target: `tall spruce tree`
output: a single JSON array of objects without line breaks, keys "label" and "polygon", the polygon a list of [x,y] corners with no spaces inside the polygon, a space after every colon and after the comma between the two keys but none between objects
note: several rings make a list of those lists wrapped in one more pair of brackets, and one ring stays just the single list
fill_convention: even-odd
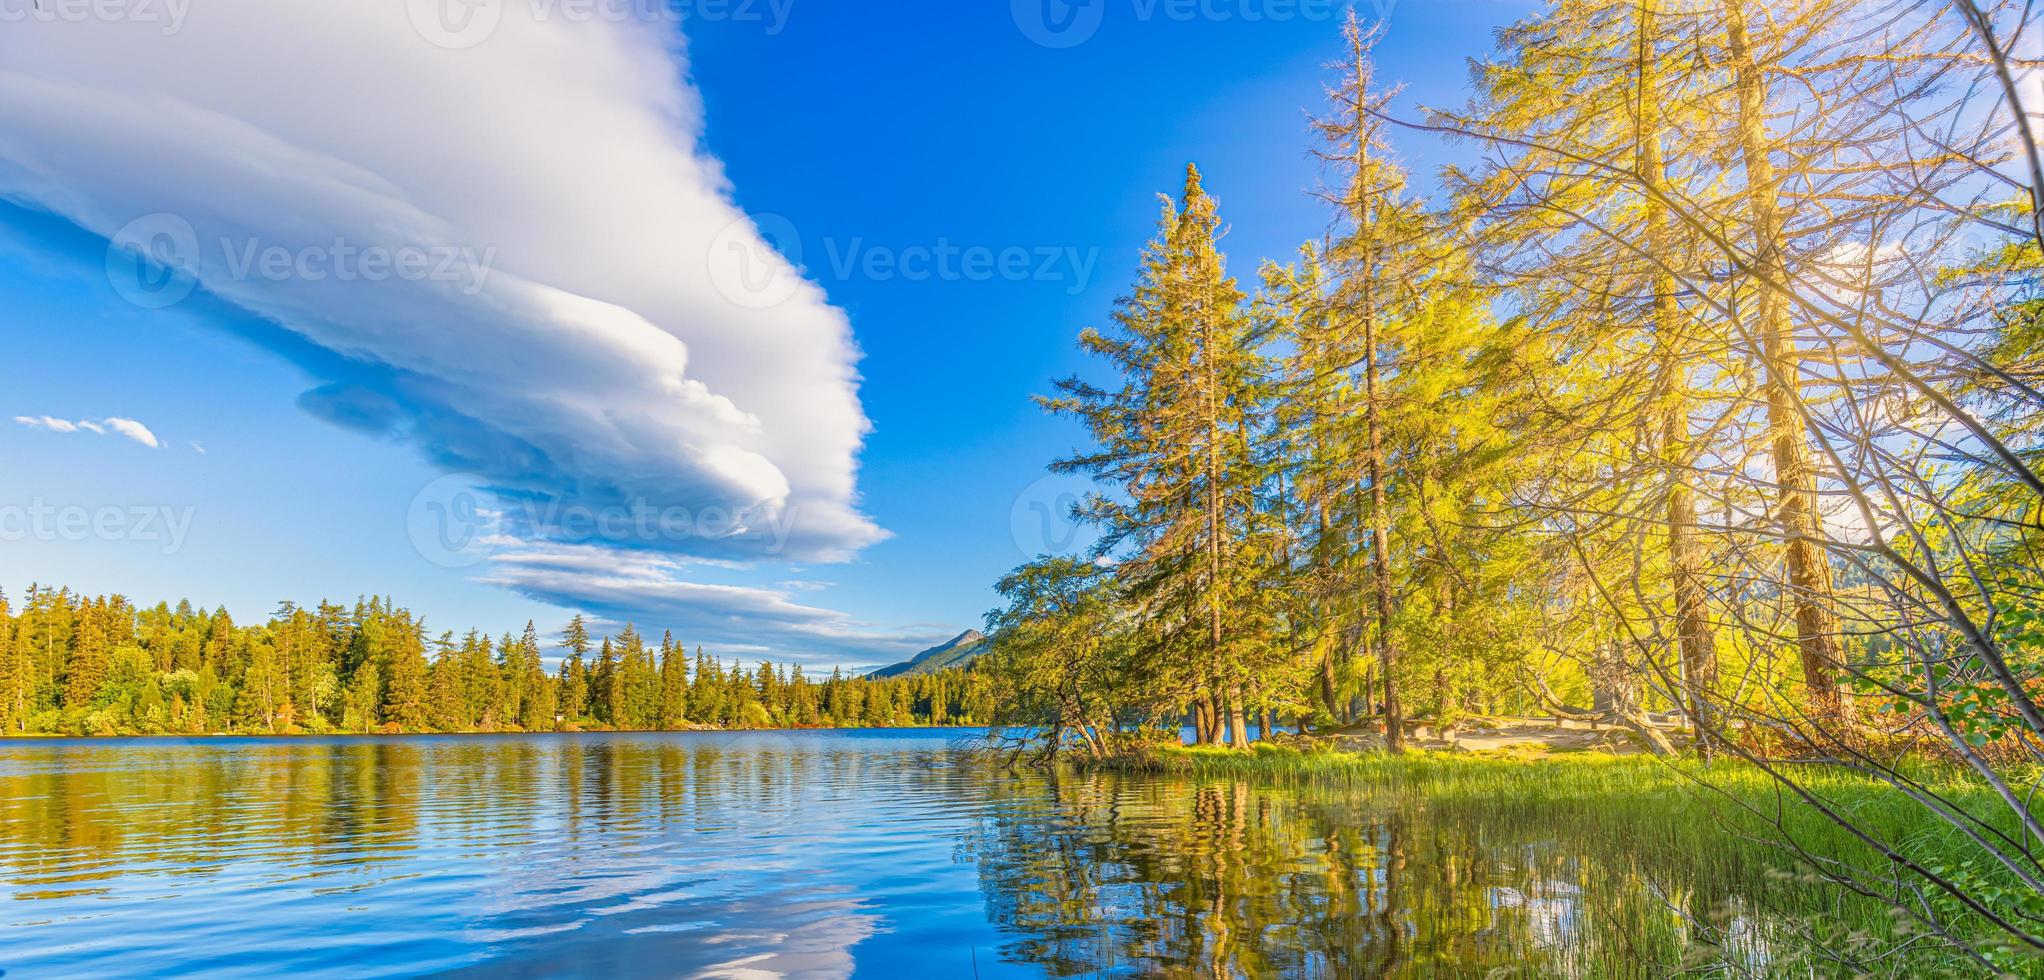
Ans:
[{"label": "tall spruce tree", "polygon": [[1242,294],[1218,249],[1221,222],[1196,166],[1188,166],[1181,197],[1165,201],[1159,235],[1143,253],[1138,280],[1116,313],[1113,335],[1087,329],[1080,337],[1081,348],[1103,359],[1120,375],[1119,388],[1102,388],[1074,377],[1057,383],[1059,395],[1042,401],[1049,410],[1079,418],[1097,446],[1056,462],[1053,469],[1090,472],[1109,492],[1089,497],[1083,515],[1103,525],[1102,551],[1121,558],[1132,600],[1151,611],[1143,652],[1156,676],[1178,689],[1191,705],[1198,741],[1211,745],[1229,732],[1238,746],[1245,742],[1242,662],[1244,637],[1228,633],[1228,608],[1246,595],[1252,582],[1243,488],[1260,481],[1258,466],[1246,436],[1257,418],[1263,368]]}]

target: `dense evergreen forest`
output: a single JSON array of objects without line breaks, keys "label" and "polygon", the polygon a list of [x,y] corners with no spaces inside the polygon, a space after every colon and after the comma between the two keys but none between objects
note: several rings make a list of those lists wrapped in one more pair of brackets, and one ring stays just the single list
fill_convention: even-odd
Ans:
[{"label": "dense evergreen forest", "polygon": [[615,635],[594,639],[578,614],[554,644],[543,642],[530,622],[517,634],[429,634],[422,619],[382,598],[305,608],[286,602],[265,623],[238,626],[225,609],[198,611],[187,602],[138,609],[122,596],[86,598],[66,589],[30,586],[18,611],[0,595],[0,729],[9,734],[383,733],[899,726],[971,724],[991,717],[990,684],[967,669],[884,680],[849,677],[836,670],[818,682],[796,665],[722,663],[698,647],[692,655],[670,635],[654,644],[628,624]]}]

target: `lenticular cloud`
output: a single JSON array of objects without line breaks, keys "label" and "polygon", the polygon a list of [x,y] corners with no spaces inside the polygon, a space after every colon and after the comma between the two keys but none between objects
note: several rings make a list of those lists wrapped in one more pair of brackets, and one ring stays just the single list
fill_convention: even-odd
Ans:
[{"label": "lenticular cloud", "polygon": [[700,149],[701,114],[675,24],[571,17],[553,4],[495,3],[485,36],[422,28],[406,5],[212,0],[175,21],[140,16],[12,24],[0,42],[0,193],[151,256],[174,275],[143,272],[140,294],[108,255],[114,288],[146,307],[178,302],[178,279],[279,325],[365,371],[328,379],[300,404],[328,420],[407,441],[442,468],[473,473],[500,492],[595,507],[718,508],[776,526],[777,534],[679,537],[656,546],[717,557],[843,558],[883,535],[855,506],[855,461],[867,424],[857,400],[856,353],[845,316],[773,251],[731,199],[719,166]]}]

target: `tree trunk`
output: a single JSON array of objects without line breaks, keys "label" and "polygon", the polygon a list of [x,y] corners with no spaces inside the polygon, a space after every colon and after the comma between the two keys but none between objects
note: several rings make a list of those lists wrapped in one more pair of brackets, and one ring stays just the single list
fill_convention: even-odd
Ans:
[{"label": "tree trunk", "polygon": [[1330,650],[1328,654],[1323,656],[1320,663],[1320,684],[1323,703],[1331,716],[1339,723],[1344,722],[1344,706],[1340,701],[1336,688],[1335,667]]},{"label": "tree trunk", "polygon": [[1694,530],[1696,521],[1693,494],[1684,482],[1670,487],[1668,503],[1669,544],[1676,608],[1676,617],[1686,709],[1695,730],[1699,751],[1707,760],[1714,751],[1708,732],[1718,669],[1714,639],[1705,604],[1705,593],[1701,578],[1703,549]]},{"label": "tree trunk", "polygon": [[[1338,693],[1337,667],[1345,665],[1347,658],[1347,645],[1343,643],[1341,634],[1329,628],[1332,618],[1324,594],[1315,601],[1322,629],[1323,649],[1319,665],[1319,676],[1322,700],[1329,714],[1339,724],[1345,724],[1350,720],[1348,712]],[[1324,553],[1330,526],[1324,493],[1317,508],[1318,534],[1316,549]]]},{"label": "tree trunk", "polygon": [[1837,683],[1842,660],[1838,626],[1831,608],[1832,578],[1827,556],[1821,545],[1813,463],[1803,424],[1798,377],[1800,365],[1785,297],[1778,291],[1787,284],[1782,220],[1777,197],[1778,182],[1770,154],[1765,120],[1767,91],[1748,36],[1744,0],[1734,0],[1726,5],[1726,31],[1738,102],[1738,127],[1754,235],[1754,265],[1761,279],[1758,302],[1768,410],[1768,430],[1779,493],[1776,521],[1785,540],[1789,600],[1793,604],[1798,652],[1814,721],[1838,735],[1851,719]]},{"label": "tree trunk", "polygon": [[1451,741],[1456,728],[1454,717],[1457,707],[1453,691],[1444,668],[1436,668],[1434,680],[1438,705],[1437,724],[1437,733],[1440,738]]},{"label": "tree trunk", "polygon": [[[1661,411],[1661,440],[1667,486],[1665,508],[1677,638],[1687,712],[1696,731],[1698,748],[1706,759],[1712,754],[1706,730],[1717,670],[1717,659],[1702,574],[1705,553],[1696,528],[1695,494],[1689,472],[1694,453],[1689,444],[1687,372],[1683,346],[1679,342],[1683,328],[1674,276],[1661,266],[1653,271],[1654,327],[1665,394]],[[1666,187],[1663,128],[1658,112],[1655,30],[1652,12],[1643,5],[1640,15],[1640,172],[1649,192],[1644,203],[1649,252],[1665,264],[1670,263],[1667,207],[1653,193]]]},{"label": "tree trunk", "polygon": [[1383,676],[1386,746],[1392,753],[1404,751],[1402,721],[1395,676],[1396,656],[1390,636],[1391,611],[1387,503],[1383,481],[1384,465],[1380,398],[1380,352],[1375,302],[1376,249],[1370,215],[1372,188],[1365,186],[1370,165],[1371,136],[1375,125],[1368,112],[1369,75],[1362,37],[1352,37],[1357,100],[1355,125],[1356,183],[1354,204],[1361,255],[1360,311],[1364,334],[1366,451],[1367,476],[1370,483],[1370,522],[1372,586],[1377,628],[1376,647]]},{"label": "tree trunk", "polygon": [[1352,723],[1357,716],[1372,716],[1377,713],[1376,686],[1377,671],[1375,665],[1366,665],[1361,685],[1360,698],[1361,703],[1359,711],[1355,706],[1353,698],[1350,702],[1349,722]]},{"label": "tree trunk", "polygon": [[1242,687],[1238,684],[1232,687],[1227,698],[1229,731],[1231,746],[1237,749],[1247,748],[1248,740]]},{"label": "tree trunk", "polygon": [[1215,333],[1210,312],[1202,320],[1204,404],[1207,427],[1206,459],[1207,593],[1209,618],[1208,679],[1212,716],[1216,722],[1215,741],[1220,739],[1219,724],[1222,714],[1218,687],[1223,669],[1223,624],[1222,539],[1224,520],[1221,492],[1219,394],[1219,380],[1216,374]]}]

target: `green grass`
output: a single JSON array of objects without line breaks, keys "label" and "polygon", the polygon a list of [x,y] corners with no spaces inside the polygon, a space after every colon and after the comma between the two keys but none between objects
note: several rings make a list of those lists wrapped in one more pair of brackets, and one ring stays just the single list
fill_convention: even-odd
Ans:
[{"label": "green grass", "polygon": [[[1894,870],[1888,858],[1755,766],[1739,761],[1664,760],[1589,752],[1527,756],[1423,752],[1398,755],[1304,750],[1260,744],[1251,751],[1196,747],[1164,749],[1150,766],[1200,779],[1270,780],[1335,789],[1389,802],[1421,802],[1428,808],[1534,821],[1591,835],[1644,858],[1677,860],[1730,882],[1768,875],[1785,882],[1812,916],[1828,916],[1851,925],[1846,934],[1886,933],[1888,941],[1912,934],[1881,904],[1819,878],[1803,855],[1851,866],[1864,879],[1878,879]],[[1969,893],[1994,896],[1990,904],[2006,912],[2044,913],[2044,900],[1988,861],[1957,829],[1890,785],[1835,768],[1803,764],[1787,770],[1811,793],[1883,845],[1966,883]],[[1985,784],[1953,767],[1925,763],[1913,767],[1910,775],[1967,811],[1985,817],[2013,835],[2013,819]],[[1932,895],[1939,913],[1975,937],[1995,935],[1946,896]],[[2044,963],[2009,955],[1999,965],[2026,974],[2044,972]]]},{"label": "green grass", "polygon": [[[1842,830],[1757,767],[1738,761],[1667,760],[1586,752],[1539,756],[1483,755],[1414,751],[1400,755],[1303,750],[1262,744],[1249,752],[1207,747],[1167,748],[1160,757],[1164,769],[1205,777],[1242,777],[1308,781],[1376,791],[1411,792],[1434,800],[1471,799],[1497,805],[1518,803],[1616,805],[1629,809],[1655,810],[1712,799],[1720,803],[1743,804],[1796,828]],[[1898,790],[1878,781],[1830,767],[1790,766],[1785,769],[1808,790],[1870,829],[1922,841],[1943,840],[1937,828],[1945,828],[1952,839],[1963,839]],[[1910,775],[1974,813],[1998,813],[2000,804],[1987,787],[1956,768],[1925,764],[1915,768]]]},{"label": "green grass", "polygon": [[[1344,786],[1367,792],[1419,796],[1435,803],[1468,802],[1495,808],[1592,809],[1603,819],[1627,815],[1647,819],[1679,812],[1693,817],[1699,807],[1726,824],[1709,828],[1712,832],[1783,833],[1824,856],[1863,859],[1874,855],[1853,835],[1755,766],[1735,761],[1668,760],[1587,752],[1529,757],[1428,752],[1386,753],[1305,752],[1286,747],[1260,745],[1248,753],[1221,748],[1165,749],[1164,768],[1202,777],[1278,779]],[[1802,765],[1789,770],[1804,788],[1879,840],[1924,860],[1962,861],[1973,847],[1957,830],[1890,785],[1833,768]],[[1953,768],[1923,765],[1911,775],[1974,814],[2000,814],[2004,831],[2015,830],[1989,788]],[[1661,821],[1671,827],[1698,827],[1704,821]]]}]

